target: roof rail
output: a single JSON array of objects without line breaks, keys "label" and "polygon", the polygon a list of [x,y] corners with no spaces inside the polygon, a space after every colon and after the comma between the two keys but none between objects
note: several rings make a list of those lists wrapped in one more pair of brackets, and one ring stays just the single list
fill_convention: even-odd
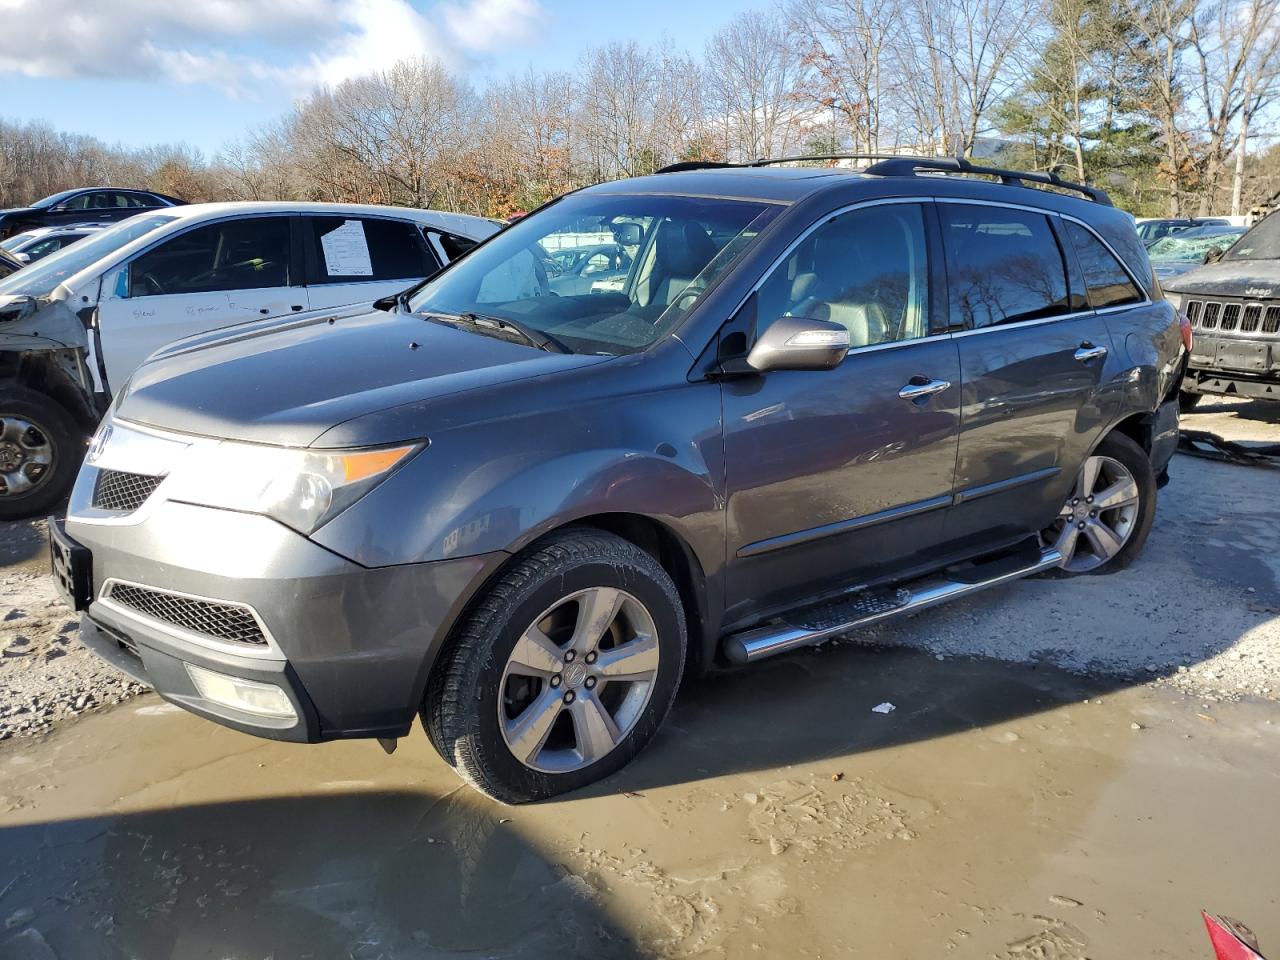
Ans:
[{"label": "roof rail", "polygon": [[1044,172],[1017,171],[976,165],[961,157],[932,158],[903,156],[886,159],[876,163],[866,169],[864,173],[881,176],[914,176],[918,170],[926,170],[994,176],[1007,185],[1024,186],[1027,181],[1050,185],[1060,189],[1078,193],[1097,203],[1112,206],[1112,201],[1106,192],[1098,188],[1061,179],[1052,171]]},{"label": "roof rail", "polygon": [[1064,180],[1052,172],[1017,171],[976,165],[961,157],[930,157],[875,153],[829,153],[776,158],[760,158],[739,163],[719,161],[685,161],[666,166],[655,172],[661,174],[707,169],[752,168],[795,162],[847,160],[871,160],[878,161],[859,172],[879,176],[913,176],[920,170],[995,176],[1005,185],[1025,186],[1027,182],[1041,183],[1080,194],[1095,202],[1109,206],[1113,205],[1107,193],[1099,188]]}]

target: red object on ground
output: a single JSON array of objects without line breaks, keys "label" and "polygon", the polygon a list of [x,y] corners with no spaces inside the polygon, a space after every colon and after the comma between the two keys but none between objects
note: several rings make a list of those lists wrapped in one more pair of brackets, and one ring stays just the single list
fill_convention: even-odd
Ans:
[{"label": "red object on ground", "polygon": [[1217,917],[1201,911],[1217,960],[1265,960],[1258,951],[1256,940],[1249,929],[1239,922],[1227,917]]}]

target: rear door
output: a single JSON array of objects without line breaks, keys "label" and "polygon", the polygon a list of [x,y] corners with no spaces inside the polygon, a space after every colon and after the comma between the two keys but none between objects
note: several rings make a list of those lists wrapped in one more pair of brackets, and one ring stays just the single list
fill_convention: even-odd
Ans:
[{"label": "rear door", "polygon": [[407,220],[362,216],[330,216],[308,215],[300,218],[307,268],[308,303],[312,309],[371,303],[376,300],[399,292],[437,271],[440,263],[417,224]]},{"label": "rear door", "polygon": [[861,206],[827,219],[801,240],[769,274],[745,309],[755,309],[758,330],[784,315],[839,322],[849,328],[851,348],[841,366],[829,371],[773,371],[760,376],[723,382],[723,423],[727,474],[728,620],[741,621],[850,584],[883,578],[932,562],[951,496],[959,427],[960,373],[956,344],[938,325],[945,307],[930,202],[899,201]]},{"label": "rear door", "polygon": [[287,216],[240,217],[201,225],[168,237],[132,259],[125,270],[110,274],[99,302],[99,326],[109,387],[117,388],[150,353],[174,340],[211,329],[306,309],[305,291],[297,285],[298,265],[291,238],[291,218]]},{"label": "rear door", "polygon": [[946,543],[998,547],[1048,526],[1058,514],[1082,461],[1113,417],[1119,401],[1105,389],[1107,366],[1117,358],[1105,320],[1091,308],[1075,276],[1075,259],[1057,216],[1026,207],[939,201],[937,205],[946,253],[952,325],[965,328],[957,334],[963,390],[955,507],[947,514]]}]

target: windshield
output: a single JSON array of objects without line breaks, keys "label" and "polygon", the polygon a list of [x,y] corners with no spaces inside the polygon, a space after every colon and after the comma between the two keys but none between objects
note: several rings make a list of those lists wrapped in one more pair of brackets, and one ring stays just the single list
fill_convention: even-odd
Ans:
[{"label": "windshield", "polygon": [[36,234],[29,232],[16,234],[0,243],[0,248],[12,251],[33,238]]},{"label": "windshield", "polygon": [[691,310],[704,290],[722,274],[780,209],[774,204],[706,198],[658,196],[596,196],[572,195],[506,229],[418,291],[408,305],[414,313],[456,318],[471,315],[510,321],[549,337],[572,352],[618,354],[642,350],[672,330]]},{"label": "windshield", "polygon": [[49,294],[60,283],[141,236],[178,218],[165,215],[134,216],[133,217],[64,248],[29,267],[13,274],[0,282],[0,295],[41,296]]},{"label": "windshield", "polygon": [[53,194],[37,201],[30,205],[33,208],[47,208],[81,191],[74,189]]},{"label": "windshield", "polygon": [[1231,260],[1257,260],[1280,259],[1280,217],[1273,213],[1252,227],[1232,248],[1223,259]]},{"label": "windshield", "polygon": [[1156,263],[1183,262],[1202,262],[1206,253],[1213,249],[1230,247],[1244,231],[1241,229],[1210,232],[1203,232],[1199,229],[1161,238],[1148,249],[1149,260]]}]

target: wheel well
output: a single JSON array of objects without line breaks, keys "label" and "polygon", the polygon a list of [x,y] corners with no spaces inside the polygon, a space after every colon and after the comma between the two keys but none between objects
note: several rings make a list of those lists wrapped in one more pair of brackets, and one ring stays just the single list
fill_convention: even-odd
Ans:
[{"label": "wheel well", "polygon": [[17,385],[39,392],[65,409],[87,434],[92,433],[100,419],[91,400],[60,361],[60,351],[0,351],[0,389],[6,384]]},{"label": "wheel well", "polygon": [[1150,414],[1135,414],[1121,421],[1113,427],[1111,432],[1118,432],[1127,436],[1135,442],[1144,450],[1150,453],[1152,445],[1152,434],[1151,429],[1152,419]]},{"label": "wheel well", "polygon": [[687,625],[688,648],[686,659],[686,672],[695,676],[704,672],[708,667],[715,637],[708,637],[710,620],[706,605],[706,583],[701,564],[687,543],[677,534],[661,523],[643,515],[614,513],[585,517],[574,521],[573,526],[589,526],[611,533],[636,545],[655,559],[671,577],[680,595]]}]

